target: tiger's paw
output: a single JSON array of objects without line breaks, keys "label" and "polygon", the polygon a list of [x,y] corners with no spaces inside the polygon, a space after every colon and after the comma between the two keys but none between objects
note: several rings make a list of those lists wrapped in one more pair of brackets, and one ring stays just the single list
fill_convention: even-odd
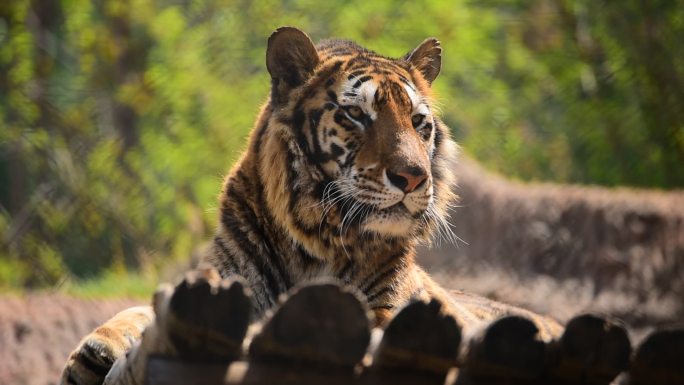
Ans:
[{"label": "tiger's paw", "polygon": [[119,313],[85,337],[70,355],[65,366],[60,383],[64,385],[88,385],[101,384],[115,361],[126,354],[141,337],[142,332],[152,321],[154,316],[151,308],[147,306],[140,306],[127,309]]},{"label": "tiger's paw", "polygon": [[168,313],[166,319],[166,331],[170,342],[179,356],[192,361],[211,362],[226,362],[238,358],[242,353],[242,343],[248,328],[252,306],[249,291],[243,279],[237,276],[222,280],[215,269],[209,268],[201,268],[187,274],[182,282],[176,286],[168,304]]}]

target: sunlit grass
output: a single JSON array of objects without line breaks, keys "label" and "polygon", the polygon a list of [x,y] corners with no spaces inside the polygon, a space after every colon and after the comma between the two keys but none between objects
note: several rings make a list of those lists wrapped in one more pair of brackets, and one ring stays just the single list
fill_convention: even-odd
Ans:
[{"label": "sunlit grass", "polygon": [[108,298],[121,297],[150,299],[159,282],[158,276],[155,272],[121,271],[110,270],[96,278],[81,280],[72,280],[65,283],[58,289],[58,292],[75,297],[86,298]]}]

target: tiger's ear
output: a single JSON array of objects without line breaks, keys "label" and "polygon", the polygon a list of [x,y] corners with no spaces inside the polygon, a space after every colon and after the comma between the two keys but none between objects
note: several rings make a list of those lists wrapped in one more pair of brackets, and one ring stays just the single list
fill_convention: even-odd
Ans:
[{"label": "tiger's ear", "polygon": [[421,72],[425,79],[431,84],[438,75],[441,69],[441,55],[442,51],[440,42],[435,38],[428,38],[412,51],[404,56],[403,59],[410,63],[414,67]]},{"label": "tiger's ear", "polygon": [[312,74],[319,61],[319,57],[312,41],[305,33],[295,27],[280,27],[269,37],[266,58],[266,64],[272,80],[272,100],[278,104],[285,102],[288,94],[291,90],[305,83]]}]

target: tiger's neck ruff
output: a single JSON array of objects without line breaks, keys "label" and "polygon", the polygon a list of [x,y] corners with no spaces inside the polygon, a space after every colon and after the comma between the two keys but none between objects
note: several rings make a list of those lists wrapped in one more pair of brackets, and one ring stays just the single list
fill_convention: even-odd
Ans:
[{"label": "tiger's neck ruff", "polygon": [[240,274],[249,281],[255,294],[258,315],[273,306],[279,295],[295,284],[320,277],[335,277],[360,288],[371,299],[383,297],[374,291],[377,284],[399,284],[412,270],[415,245],[440,230],[449,231],[445,224],[446,209],[454,197],[451,190],[454,179],[449,169],[455,152],[448,130],[434,114],[430,86],[441,66],[441,49],[437,40],[429,39],[401,59],[386,58],[348,41],[330,40],[315,46],[304,33],[293,28],[284,27],[276,31],[268,41],[267,66],[272,79],[271,97],[261,111],[246,152],[227,177],[220,198],[220,222],[211,259],[223,275]]}]

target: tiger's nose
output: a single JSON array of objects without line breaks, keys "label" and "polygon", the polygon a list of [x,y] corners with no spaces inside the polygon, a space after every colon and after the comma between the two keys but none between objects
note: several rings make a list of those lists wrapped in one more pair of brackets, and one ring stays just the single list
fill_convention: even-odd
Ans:
[{"label": "tiger's nose", "polygon": [[409,193],[415,190],[419,187],[424,184],[428,177],[427,172],[419,167],[408,167],[403,169],[394,171],[387,169],[385,171],[390,183],[401,190],[405,193]]}]

